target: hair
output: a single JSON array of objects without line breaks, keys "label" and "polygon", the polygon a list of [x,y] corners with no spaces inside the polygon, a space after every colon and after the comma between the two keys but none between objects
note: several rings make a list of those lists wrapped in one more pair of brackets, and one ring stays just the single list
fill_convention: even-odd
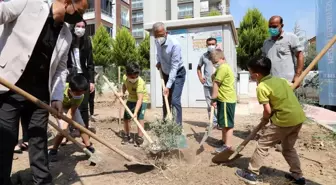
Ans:
[{"label": "hair", "polygon": [[75,92],[82,91],[87,91],[89,87],[89,85],[86,78],[84,76],[76,74],[74,74],[70,76],[69,81],[69,86],[71,90],[71,91]]},{"label": "hair", "polygon": [[210,59],[213,63],[214,62],[220,59],[225,59],[225,58],[224,54],[222,50],[217,48],[217,49],[211,52],[210,55]]},{"label": "hair", "polygon": [[283,18],[281,16],[277,15],[273,16],[269,19],[272,20],[276,18],[279,18],[280,20],[280,24],[283,24]]},{"label": "hair", "polygon": [[212,37],[211,37],[207,39],[206,42],[207,43],[211,41],[215,41],[217,44],[217,39]]},{"label": "hair", "polygon": [[247,67],[252,71],[256,73],[259,73],[263,75],[264,76],[266,76],[270,74],[271,68],[272,66],[271,61],[270,59],[266,57],[264,57],[257,59],[252,59],[249,63],[248,61]]},{"label": "hair", "polygon": [[129,62],[131,63],[127,63],[126,68],[126,75],[135,75],[133,74],[139,75],[140,73],[140,67],[138,63],[134,62]]},{"label": "hair", "polygon": [[162,22],[156,22],[155,25],[154,23],[152,28],[154,32],[158,31],[162,26],[166,32],[167,30],[167,29],[164,23]]}]

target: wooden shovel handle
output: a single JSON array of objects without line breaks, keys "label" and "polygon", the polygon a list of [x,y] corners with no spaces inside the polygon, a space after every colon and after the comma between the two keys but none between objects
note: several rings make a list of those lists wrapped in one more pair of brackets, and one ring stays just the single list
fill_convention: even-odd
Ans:
[{"label": "wooden shovel handle", "polygon": [[[165,104],[167,112],[168,118],[168,119],[172,120],[172,114],[170,108],[168,99],[167,95],[163,95],[164,97]],[[165,88],[165,83],[163,78],[162,69],[158,70],[160,71],[161,82],[162,88],[162,93]]]},{"label": "wooden shovel handle", "polygon": [[[333,45],[336,41],[336,34],[327,44],[319,53],[309,65],[303,72],[295,83],[293,83],[291,87],[292,89],[296,89],[296,88],[302,81],[309,72],[319,61],[325,54]],[[234,158],[249,142],[249,141],[255,137],[257,133],[265,124],[266,123],[262,122],[260,124],[256,126],[246,139],[237,147],[236,152],[229,158]]]},{"label": "wooden shovel handle", "polygon": [[[72,125],[80,130],[80,131],[85,133],[107,147],[123,157],[127,160],[131,162],[136,162],[137,160],[133,157],[128,155],[114,146],[109,144],[109,143],[104,140],[100,138],[95,134],[90,131],[78,123],[74,121],[66,116],[62,114],[61,113],[60,118],[61,119]],[[32,102],[38,106],[47,110],[51,113],[57,116],[58,112],[58,111],[30,94],[26,92],[20,88],[10,83],[6,80],[0,77],[0,84],[6,87],[12,91],[16,92],[16,93],[21,95],[26,99]]]},{"label": "wooden shovel handle", "polygon": [[[128,113],[130,115],[133,117],[134,117],[134,114],[132,112],[123,100],[118,94],[115,90],[114,88],[109,81],[106,76],[102,75],[104,76],[102,76],[106,82],[109,86],[112,91],[113,91],[114,95],[118,98],[121,103],[125,108],[125,109]],[[149,142],[150,143],[151,143],[152,145],[153,141],[149,136],[142,126],[136,118],[134,118],[135,123],[137,124],[138,128],[140,128],[140,129],[146,138]]]}]

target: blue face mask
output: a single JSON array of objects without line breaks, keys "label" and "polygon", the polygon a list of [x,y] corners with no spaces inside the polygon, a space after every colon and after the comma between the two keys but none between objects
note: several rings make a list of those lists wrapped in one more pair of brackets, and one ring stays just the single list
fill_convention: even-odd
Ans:
[{"label": "blue face mask", "polygon": [[278,36],[280,33],[279,28],[269,28],[269,32],[272,37]]}]

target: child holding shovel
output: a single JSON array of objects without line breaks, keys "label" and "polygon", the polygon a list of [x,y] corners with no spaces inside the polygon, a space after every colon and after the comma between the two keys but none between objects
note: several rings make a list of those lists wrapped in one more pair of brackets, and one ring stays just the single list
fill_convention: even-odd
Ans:
[{"label": "child holding shovel", "polygon": [[262,124],[266,124],[271,120],[271,125],[265,129],[263,135],[259,138],[257,147],[250,161],[248,170],[243,170],[237,169],[236,174],[237,176],[249,184],[257,184],[257,178],[259,174],[259,170],[262,165],[263,158],[267,157],[268,149],[281,141],[282,149],[283,147],[282,154],[289,165],[291,174],[286,174],[285,177],[295,183],[302,185],[306,183],[301,170],[299,157],[294,147],[303,123],[306,119],[304,112],[290,85],[286,79],[274,77],[270,75],[271,67],[271,63],[270,59],[264,57],[258,60],[252,60],[248,65],[248,67],[251,77],[258,82],[257,91],[257,96],[259,103],[263,105],[264,108],[262,120]]},{"label": "child holding shovel", "polygon": [[217,120],[218,124],[222,129],[222,141],[218,147],[216,148],[215,153],[219,153],[227,150],[231,150],[232,144],[231,140],[232,140],[233,135],[234,119],[236,103],[237,98],[236,97],[236,93],[234,85],[235,79],[234,75],[230,66],[226,63],[223,51],[220,49],[216,49],[215,51],[211,52],[210,57],[213,64],[217,71],[213,75],[213,87],[212,102],[212,106],[217,107]]},{"label": "child holding shovel", "polygon": [[[66,87],[64,93],[63,107],[64,113],[66,113],[68,117],[85,127],[85,125],[78,108],[82,102],[84,98],[84,94],[87,90],[89,87],[88,83],[85,77],[84,77],[80,75],[71,75],[70,78],[69,83],[66,83]],[[50,161],[54,162],[58,160],[57,159],[58,148],[62,141],[64,137],[61,133],[58,133],[56,137],[55,138],[53,147],[49,151],[49,155]],[[80,133],[84,144],[85,144],[86,148],[94,154],[95,150],[92,145],[92,144],[89,139],[89,136],[85,133]],[[64,130],[68,131],[68,123],[63,121],[64,120],[60,120],[59,123],[59,127]]]},{"label": "child holding shovel", "polygon": [[139,146],[143,143],[144,139],[143,138],[143,134],[138,127],[138,133],[135,137],[135,141],[130,135],[130,119],[138,119],[142,127],[144,127],[144,121],[145,111],[147,107],[147,103],[149,98],[147,93],[145,81],[139,76],[140,72],[140,66],[136,63],[128,63],[126,66],[126,75],[123,76],[123,83],[122,92],[121,96],[123,97],[127,89],[129,94],[128,99],[126,104],[131,111],[134,115],[134,118],[125,111],[124,116],[124,123],[125,135],[122,140],[122,144],[133,143],[135,142],[135,146]]}]

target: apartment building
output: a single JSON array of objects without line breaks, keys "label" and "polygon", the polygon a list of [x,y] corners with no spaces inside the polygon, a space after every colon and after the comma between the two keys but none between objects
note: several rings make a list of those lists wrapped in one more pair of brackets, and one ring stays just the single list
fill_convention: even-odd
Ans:
[{"label": "apartment building", "polygon": [[100,25],[104,25],[111,36],[111,37],[115,37],[117,28],[122,27],[127,27],[130,31],[132,27],[131,20],[131,0],[88,0],[88,4],[89,6],[85,14],[84,13],[84,18],[87,22],[88,26],[87,31],[90,36],[94,35],[96,31]]},{"label": "apartment building", "polygon": [[144,17],[144,22],[146,23],[158,21],[174,20],[190,18],[195,18],[208,16],[210,12],[215,12],[218,14],[223,15],[230,14],[230,0],[154,0],[156,1],[148,0],[143,0],[143,12],[145,12]]},{"label": "apartment building", "polygon": [[138,44],[144,39],[145,33],[143,28],[144,18],[143,4],[143,0],[132,0],[132,34],[135,39],[136,39],[136,43]]}]

